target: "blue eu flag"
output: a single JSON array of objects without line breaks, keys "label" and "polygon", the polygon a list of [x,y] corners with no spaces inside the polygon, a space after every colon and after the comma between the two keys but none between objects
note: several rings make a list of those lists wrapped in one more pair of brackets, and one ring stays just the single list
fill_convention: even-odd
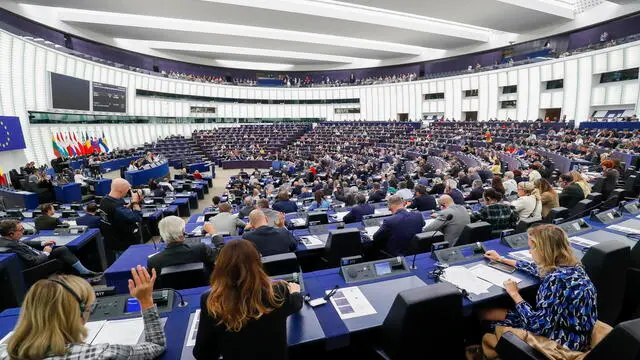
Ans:
[{"label": "blue eu flag", "polygon": [[10,150],[23,149],[26,147],[21,127],[19,117],[14,117],[0,116],[0,151],[6,151]]}]

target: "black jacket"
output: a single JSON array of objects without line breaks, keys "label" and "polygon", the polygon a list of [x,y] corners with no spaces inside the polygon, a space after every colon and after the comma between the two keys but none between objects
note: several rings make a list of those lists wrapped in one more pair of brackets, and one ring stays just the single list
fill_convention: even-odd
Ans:
[{"label": "black jacket", "polygon": [[278,228],[265,225],[244,233],[243,238],[254,243],[258,251],[263,256],[267,256],[295,251],[297,246],[297,242],[291,233],[285,228]]},{"label": "black jacket", "polygon": [[275,283],[273,289],[279,298],[284,298],[283,305],[255,320],[251,318],[239,332],[227,331],[224,324],[217,325],[218,321],[207,312],[207,301],[210,291],[201,294],[201,309],[196,342],[193,352],[194,357],[198,360],[205,359],[216,359],[221,355],[227,360],[259,359],[264,360],[286,360],[288,356],[287,333],[287,317],[301,309],[303,305],[303,299],[300,293],[289,293],[287,286],[282,283]]},{"label": "black jacket", "polygon": [[386,192],[382,190],[377,190],[379,191],[374,191],[369,194],[368,202],[372,202],[374,203],[381,202],[384,200],[386,196]]},{"label": "black jacket", "polygon": [[565,207],[571,209],[577,205],[577,203],[585,198],[582,188],[576,183],[572,183],[564,189],[559,195],[559,202],[560,206]]},{"label": "black jacket", "polygon": [[213,268],[214,263],[218,253],[218,249],[202,244],[190,245],[180,242],[168,244],[164,250],[148,258],[147,265],[149,269],[154,268],[156,269],[157,276],[159,276],[163,267],[198,262],[203,262],[209,274]]},{"label": "black jacket", "polygon": [[37,242],[28,242],[16,241],[0,237],[0,247],[8,248],[8,252],[15,253],[22,261],[26,268],[29,268],[43,263],[48,261],[49,257],[40,251],[36,250],[36,247],[40,248],[40,244]]},{"label": "black jacket", "polygon": [[125,207],[125,200],[113,198],[107,195],[100,201],[100,209],[106,213],[109,222],[112,226],[108,229],[100,229],[105,237],[106,245],[109,250],[122,251],[126,250],[129,245],[135,244],[140,242],[140,235],[138,231],[138,225],[142,220],[142,215],[140,211],[130,209]]},{"label": "black jacket", "polygon": [[427,194],[415,197],[414,198],[408,208],[415,209],[419,211],[436,210],[437,206],[435,198],[432,195]]},{"label": "black jacket", "polygon": [[353,207],[344,217],[343,220],[346,223],[353,223],[362,221],[364,215],[370,215],[375,213],[375,209],[372,205],[368,204],[364,204]]},{"label": "black jacket", "polygon": [[470,194],[466,197],[465,198],[466,201],[477,200],[482,199],[483,197],[484,189],[481,187],[477,188],[475,188],[471,190]]},{"label": "black jacket", "polygon": [[44,230],[52,230],[56,229],[57,226],[62,224],[62,221],[55,217],[47,215],[42,215],[37,217],[34,221],[35,226],[37,231]]}]

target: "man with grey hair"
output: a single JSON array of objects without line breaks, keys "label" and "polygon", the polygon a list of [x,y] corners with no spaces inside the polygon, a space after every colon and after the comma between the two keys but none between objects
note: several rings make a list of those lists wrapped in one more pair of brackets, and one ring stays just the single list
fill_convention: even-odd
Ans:
[{"label": "man with grey hair", "polygon": [[147,267],[156,269],[156,273],[159,275],[163,267],[198,262],[204,262],[206,270],[210,273],[213,268],[214,263],[218,253],[218,248],[223,245],[222,236],[217,235],[213,237],[212,243],[216,246],[212,247],[202,243],[191,245],[184,243],[184,238],[185,224],[184,220],[176,216],[169,216],[162,219],[158,224],[160,235],[163,241],[167,242],[166,248],[148,258]]},{"label": "man with grey hair", "polygon": [[472,185],[472,189],[469,195],[465,197],[465,201],[471,201],[478,200],[482,199],[484,191],[483,186],[483,184],[481,180],[478,179],[473,181]]},{"label": "man with grey hair", "polygon": [[517,192],[517,183],[514,179],[514,174],[512,171],[508,171],[504,173],[503,184],[503,185],[505,189],[505,196],[507,196],[512,195],[512,194]]},{"label": "man with grey hair", "polygon": [[250,212],[249,219],[249,224],[243,234],[243,238],[254,243],[255,246],[262,256],[268,256],[290,252],[294,252],[297,247],[297,242],[291,233],[285,227],[275,227],[269,226],[267,217],[260,208]]},{"label": "man with grey hair", "polygon": [[445,189],[444,193],[450,196],[453,200],[455,204],[461,205],[465,205],[465,202],[464,195],[457,187],[457,182],[453,179],[449,179],[445,180]]},{"label": "man with grey hair", "polygon": [[421,213],[419,212],[408,212],[405,208],[405,202],[400,196],[394,195],[388,198],[388,207],[392,214],[384,220],[381,226],[373,235],[374,246],[379,249],[382,249],[386,256],[401,256],[409,253],[411,250],[410,246],[411,240],[415,234],[420,233],[425,223]]},{"label": "man with grey hair", "polygon": [[240,218],[244,218],[249,216],[250,212],[254,210],[255,206],[253,202],[253,198],[250,196],[246,196],[243,200],[244,207],[243,208],[239,210],[238,217]]},{"label": "man with grey hair", "polygon": [[229,203],[225,202],[219,204],[219,214],[216,215],[210,218],[208,222],[204,224],[203,228],[208,234],[225,233],[233,236],[238,234],[238,228],[242,228],[247,224],[239,218],[237,214],[232,214],[233,208]]},{"label": "man with grey hair", "polygon": [[438,202],[442,210],[438,213],[433,213],[432,216],[436,218],[428,224],[422,231],[424,232],[433,231],[440,231],[445,235],[445,239],[450,245],[454,246],[465,226],[470,223],[470,216],[465,207],[460,205],[456,205],[453,200],[449,195],[443,195],[438,198]]}]

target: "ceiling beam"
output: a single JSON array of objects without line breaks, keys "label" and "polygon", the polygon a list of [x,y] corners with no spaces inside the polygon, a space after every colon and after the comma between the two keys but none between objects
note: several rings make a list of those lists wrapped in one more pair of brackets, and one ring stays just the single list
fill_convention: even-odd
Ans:
[{"label": "ceiling beam", "polygon": [[125,26],[180,31],[185,31],[236,36],[318,44],[374,50],[412,55],[435,54],[444,53],[444,50],[389,42],[314,33],[232,24],[219,23],[152,16],[62,8],[58,9],[58,20],[67,23],[78,23],[99,24],[115,26]]},{"label": "ceiling beam", "polygon": [[528,9],[572,20],[575,19],[574,6],[566,2],[555,0],[496,0],[504,3]]}]

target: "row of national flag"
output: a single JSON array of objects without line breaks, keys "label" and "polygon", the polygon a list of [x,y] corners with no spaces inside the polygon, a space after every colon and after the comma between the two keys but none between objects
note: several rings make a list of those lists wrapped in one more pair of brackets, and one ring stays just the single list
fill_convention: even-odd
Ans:
[{"label": "row of national flag", "polygon": [[104,132],[102,133],[102,137],[90,136],[85,132],[84,134],[81,132],[79,137],[75,132],[60,132],[52,134],[52,144],[55,157],[67,157],[84,155],[88,155],[95,152],[102,153],[106,153],[110,151]]}]

